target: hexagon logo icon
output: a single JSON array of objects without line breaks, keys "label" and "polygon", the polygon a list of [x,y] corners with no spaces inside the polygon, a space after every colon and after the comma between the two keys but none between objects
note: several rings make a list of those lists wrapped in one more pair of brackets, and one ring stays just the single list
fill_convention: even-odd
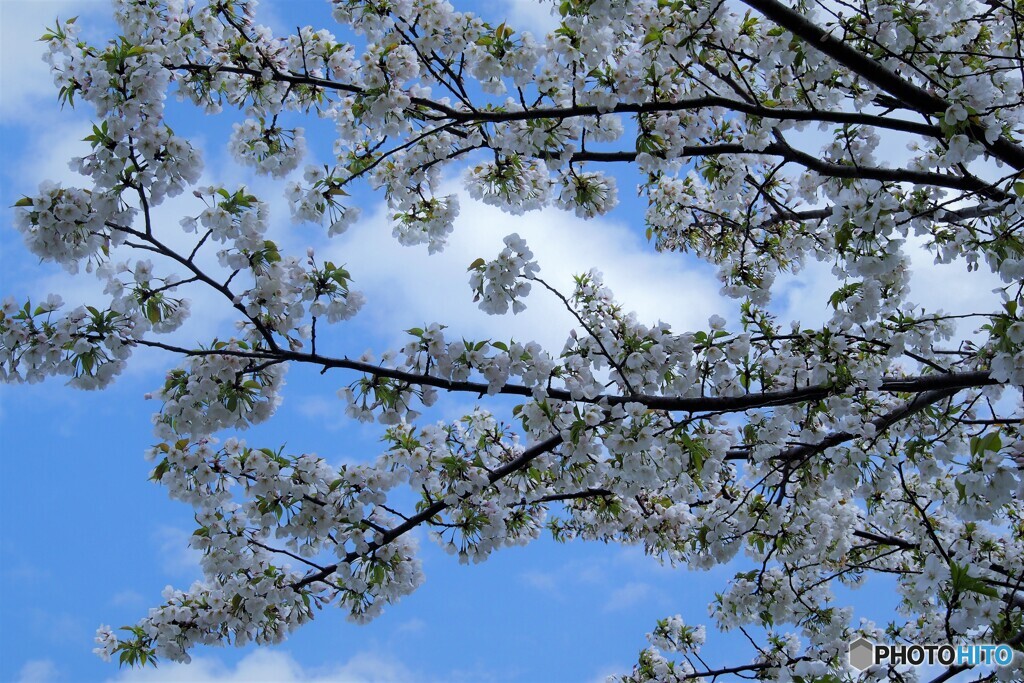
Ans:
[{"label": "hexagon logo icon", "polygon": [[874,657],[874,644],[865,638],[861,637],[849,644],[849,661],[852,666],[859,670],[863,670],[875,664]]}]

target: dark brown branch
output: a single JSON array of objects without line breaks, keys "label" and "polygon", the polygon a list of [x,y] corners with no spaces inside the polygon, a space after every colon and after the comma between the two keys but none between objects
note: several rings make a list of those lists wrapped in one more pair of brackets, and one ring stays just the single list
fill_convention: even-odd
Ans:
[{"label": "dark brown branch", "polygon": [[680,677],[684,680],[704,679],[709,677],[713,680],[720,676],[725,676],[731,674],[737,674],[747,672],[755,672],[770,668],[773,664],[761,662],[752,664],[735,666],[697,672]]},{"label": "dark brown branch", "polygon": [[[382,535],[380,542],[372,542],[364,553],[358,553],[354,551],[347,554],[342,562],[353,562],[361,556],[370,554],[447,509],[449,505],[443,501],[437,501],[423,510]],[[515,459],[496,469],[487,476],[492,485],[508,475],[525,467],[536,458],[560,445],[563,441],[561,436],[555,435],[527,449]],[[332,564],[315,573],[310,574],[290,586],[294,589],[299,590],[312,583],[324,580],[337,569],[338,564]]]},{"label": "dark brown branch", "polygon": [[883,535],[872,532],[860,530],[853,531],[854,536],[877,543],[898,547],[905,550],[917,550],[921,545],[893,536],[887,535]]},{"label": "dark brown branch", "polygon": [[[366,94],[366,89],[353,85],[307,75],[275,71],[271,80],[283,82],[295,85],[304,85],[345,92],[351,94],[362,95]],[[256,78],[262,78],[262,71],[257,69],[223,65],[175,64],[164,64],[165,68],[172,71],[185,71],[195,73],[206,73],[213,75],[219,72],[229,73]],[[450,118],[455,118],[460,113],[452,108],[425,98],[414,97],[409,100],[416,105],[434,110]]]},{"label": "dark brown branch", "polygon": [[[193,274],[195,279],[211,287],[231,302],[233,307],[245,316],[254,326],[272,350],[277,350],[278,346],[271,331],[256,317],[249,315],[242,304],[235,301],[235,295],[226,285],[216,282],[187,258],[162,243],[154,235],[108,221],[105,225],[112,229],[131,234],[153,246],[149,250],[159,253],[177,262],[185,267]],[[147,209],[146,214],[147,219],[147,226],[149,214]]]},{"label": "dark brown branch", "polygon": [[[943,683],[949,680],[958,674],[969,669],[974,668],[970,665],[957,665],[949,668],[945,671],[931,680],[929,683]],[[1024,630],[1017,632],[1012,638],[1002,641],[1002,644],[1008,645],[1013,648],[1018,649],[1024,642]]]},{"label": "dark brown branch", "polygon": [[[950,106],[946,100],[906,80],[876,60],[865,55],[831,35],[796,11],[776,0],[742,0],[748,5],[804,41],[811,47],[823,52],[907,106],[925,115],[942,115]],[[970,124],[968,132],[974,140],[984,145],[992,155],[1019,170],[1024,169],[1024,148],[1003,136],[993,143],[988,143],[985,136],[985,130],[980,124]]]},{"label": "dark brown branch", "polygon": [[[785,144],[774,142],[759,150],[751,150],[738,143],[726,143],[684,147],[674,153],[672,158],[682,158],[740,154],[777,156],[789,162],[793,162],[827,177],[876,180],[883,182],[901,182],[942,187],[972,192],[1000,201],[1006,199],[1007,195],[996,187],[972,175],[966,176],[946,174],[898,168],[870,167],[847,165],[830,162]],[[572,162],[592,161],[597,162],[634,162],[639,154],[635,151],[615,152],[577,152],[572,155]],[[549,155],[539,154],[543,158]]]},{"label": "dark brown branch", "polygon": [[592,489],[594,488],[583,491],[560,494],[552,494],[527,502],[533,504],[583,499],[599,497],[611,497],[615,495],[613,492],[603,489]]},{"label": "dark brown branch", "polygon": [[[739,396],[683,397],[643,395],[631,396],[604,394],[589,398],[575,395],[566,390],[546,389],[544,395],[554,400],[613,405],[638,403],[655,410],[697,412],[704,411],[737,411],[790,404],[819,399],[843,393],[844,389],[828,385],[814,385],[794,389],[744,394]],[[280,349],[273,351],[211,350],[193,350],[150,340],[135,340],[139,345],[149,346],[187,355],[227,355],[308,363],[327,369],[347,369],[422,386],[430,386],[452,392],[487,394],[490,386],[486,383],[448,380],[439,377],[383,367],[346,358],[337,359],[314,354]],[[985,370],[960,373],[938,374],[885,378],[877,390],[884,392],[915,393],[937,390],[960,390],[965,388],[989,386],[999,384]],[[528,386],[507,384],[498,389],[499,394],[533,397],[534,388]]]},{"label": "dark brown branch", "polygon": [[[930,405],[952,396],[964,387],[947,386],[943,388],[931,389],[918,394],[914,398],[888,413],[874,419],[870,424],[874,425],[876,434],[880,434],[896,423],[924,409]],[[799,444],[784,451],[772,459],[790,462],[802,460],[830,448],[861,437],[857,434],[846,432],[836,432],[827,436],[816,444]],[[749,449],[731,449],[727,454],[727,459],[740,460],[749,459]],[[926,377],[951,377],[956,375],[930,375]]]},{"label": "dark brown branch", "polygon": [[[757,117],[793,121],[817,121],[840,124],[863,125],[915,134],[938,139],[944,137],[938,126],[895,118],[856,112],[772,108],[719,96],[705,96],[667,102],[621,103],[608,111],[594,106],[531,108],[520,111],[464,111],[424,98],[411,98],[412,104],[461,123],[492,123],[544,119],[560,119],[597,116],[608,114],[652,114],[722,108]],[[365,94],[366,90],[358,86],[302,74],[278,72],[271,79],[293,84],[305,85],[360,95]],[[189,64],[164,65],[168,70],[211,73],[224,72],[256,78],[262,77],[258,69],[233,66],[220,66]]]},{"label": "dark brown branch", "polygon": [[468,122],[503,122],[542,119],[561,119],[575,117],[586,117],[610,114],[654,114],[720,108],[762,118],[797,121],[819,121],[838,124],[865,125],[911,133],[927,137],[939,138],[943,136],[939,127],[928,124],[855,112],[771,108],[725,97],[709,95],[697,98],[682,99],[672,102],[621,103],[609,110],[602,110],[595,106],[536,108],[511,112],[486,112],[460,113],[458,117]]}]

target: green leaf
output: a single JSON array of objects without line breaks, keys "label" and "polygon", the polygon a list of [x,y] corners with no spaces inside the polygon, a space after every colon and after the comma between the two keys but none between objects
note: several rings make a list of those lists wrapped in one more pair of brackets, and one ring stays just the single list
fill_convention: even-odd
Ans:
[{"label": "green leaf", "polygon": [[478,269],[484,266],[487,262],[482,258],[478,258],[473,261],[467,269],[467,271],[470,271]]},{"label": "green leaf", "polygon": [[832,294],[829,299],[829,303],[833,308],[837,310],[841,303],[853,296],[857,291],[861,289],[863,283],[859,282],[854,282],[841,287]]},{"label": "green leaf", "polygon": [[683,445],[688,449],[693,470],[698,472],[703,468],[703,464],[710,455],[710,453],[703,443],[692,438],[687,434],[683,433],[680,435]]},{"label": "green leaf", "polygon": [[656,29],[652,29],[652,30],[648,32],[643,41],[642,45],[646,46],[651,43],[661,40],[662,36],[662,32]]},{"label": "green leaf", "polygon": [[967,498],[966,488],[964,484],[959,480],[955,480],[954,485],[958,493],[959,502],[964,503]]},{"label": "green leaf", "polygon": [[962,593],[969,592],[973,592],[994,598],[998,598],[998,592],[979,578],[970,576],[968,568],[951,561],[950,564],[952,586],[954,591]]},{"label": "green leaf", "polygon": [[170,463],[165,457],[155,468],[149,479],[152,481],[160,481],[163,477],[170,469]]},{"label": "green leaf", "polygon": [[16,207],[29,207],[33,205],[33,200],[26,195],[15,202],[13,206]]},{"label": "green leaf", "polygon": [[985,451],[993,452],[997,452],[1003,447],[999,433],[993,431],[984,437],[981,443],[981,449]]}]

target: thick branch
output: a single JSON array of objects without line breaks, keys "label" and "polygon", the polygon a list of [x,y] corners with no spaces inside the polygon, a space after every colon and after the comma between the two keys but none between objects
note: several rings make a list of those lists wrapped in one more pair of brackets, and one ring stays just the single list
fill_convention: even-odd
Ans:
[{"label": "thick branch", "polygon": [[[380,542],[369,543],[369,549],[362,553],[353,551],[347,554],[342,562],[353,562],[362,555],[368,555],[449,508],[450,506],[442,500],[434,503],[384,534]],[[525,467],[539,456],[554,449],[562,443],[562,437],[556,435],[534,445],[523,452],[520,456],[491,472],[487,477],[491,485],[508,475]],[[338,564],[332,564],[317,572],[308,575],[291,587],[298,590],[309,584],[325,579],[337,569]]]},{"label": "thick branch", "polygon": [[[903,404],[890,412],[876,418],[869,423],[874,426],[876,435],[880,435],[891,426],[937,402],[954,395],[963,388],[948,387],[925,391],[916,395],[913,399]],[[799,461],[838,445],[862,437],[862,435],[848,432],[836,432],[827,436],[819,442],[812,444],[799,444],[784,451],[773,459],[785,462]],[[728,451],[726,458],[732,460],[746,460],[751,456],[748,448],[735,448]],[[950,375],[940,375],[937,377],[947,377]]]},{"label": "thick branch", "polygon": [[[673,158],[745,154],[778,156],[789,162],[793,162],[827,177],[876,180],[883,182],[901,182],[934,186],[973,192],[998,200],[1006,199],[1007,195],[996,187],[972,175],[954,175],[898,168],[871,167],[848,165],[830,162],[785,144],[774,142],[759,150],[751,150],[738,143],[725,143],[684,147],[673,154]],[[572,161],[619,162],[634,162],[639,154],[635,151],[609,152],[588,152],[573,153]]]},{"label": "thick branch", "polygon": [[[706,96],[667,102],[620,103],[610,110],[584,105],[568,107],[531,108],[518,111],[459,110],[430,99],[414,97],[410,101],[418,107],[431,110],[458,123],[493,123],[528,120],[588,117],[610,114],[652,114],[722,108],[757,117],[793,121],[818,121],[830,123],[870,126],[935,138],[943,138],[941,129],[935,125],[857,112],[772,108],[719,96]],[[359,95],[365,94],[365,89],[358,86],[304,74],[276,72],[271,79],[296,85],[304,85]],[[222,72],[257,78],[261,77],[261,70],[234,66],[220,66],[189,64],[172,64],[165,67],[173,71],[204,72]]]},{"label": "thick branch", "polygon": [[[611,405],[638,403],[655,410],[695,412],[712,411],[738,411],[817,400],[844,393],[844,388],[827,385],[813,385],[789,390],[757,392],[735,396],[716,396],[682,397],[647,395],[626,396],[611,394],[603,394],[593,397],[577,396],[567,390],[545,389],[544,395],[554,400]],[[379,366],[346,358],[332,358],[314,354],[281,349],[273,351],[209,350],[194,350],[149,340],[135,340],[136,343],[187,355],[230,355],[266,360],[270,359],[308,363],[327,369],[337,368],[359,371],[375,376],[402,381],[412,385],[428,386],[453,392],[488,394],[491,385],[478,382],[449,380],[438,377]],[[916,393],[942,389],[961,389],[999,384],[985,370],[960,373],[938,374],[885,378],[877,390],[884,392]],[[522,385],[505,384],[497,390],[499,394],[534,397],[534,388]]]},{"label": "thick branch", "polygon": [[[272,333],[258,318],[250,315],[242,304],[235,301],[235,295],[226,284],[219,283],[214,280],[193,263],[191,257],[187,258],[162,243],[153,235],[151,230],[144,232],[107,221],[106,224],[109,228],[133,235],[152,245],[152,250],[165,256],[177,262],[187,268],[193,275],[192,279],[200,281],[213,289],[230,301],[232,306],[246,317],[253,325],[273,351],[278,348]],[[148,207],[145,213],[148,226],[149,216]],[[144,343],[140,339],[137,343]]]},{"label": "thick branch", "polygon": [[[804,41],[810,46],[826,54],[909,107],[925,115],[941,115],[950,107],[947,101],[903,78],[878,61],[867,56],[825,31],[796,11],[776,0],[742,0],[748,5]],[[969,128],[970,137],[984,145],[996,157],[1018,170],[1024,169],[1024,148],[1002,136],[994,143],[987,143],[984,127],[972,123]]]},{"label": "thick branch", "polygon": [[[870,422],[875,428],[875,434],[882,434],[893,425],[923,410],[933,404],[955,395],[961,389],[955,388],[943,388],[928,391],[918,394],[914,398],[888,413],[878,417]],[[789,449],[780,455],[779,458],[788,461],[800,460],[851,440],[862,437],[861,435],[844,432],[838,432],[827,437],[817,444],[802,444]]]},{"label": "thick branch", "polygon": [[860,530],[855,530],[852,534],[856,537],[871,541],[877,543],[898,547],[904,550],[915,550],[919,548],[920,544],[911,542],[894,536],[886,535],[882,535],[872,532]]}]

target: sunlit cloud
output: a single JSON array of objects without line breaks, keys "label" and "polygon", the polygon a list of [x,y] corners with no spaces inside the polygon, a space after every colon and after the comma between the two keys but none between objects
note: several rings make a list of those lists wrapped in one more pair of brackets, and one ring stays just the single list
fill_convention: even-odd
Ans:
[{"label": "sunlit cloud", "polygon": [[124,671],[112,679],[108,679],[109,683],[402,683],[421,680],[393,657],[375,653],[360,653],[340,664],[321,667],[310,667],[299,664],[288,651],[258,650],[244,657],[233,666],[227,665],[213,657],[194,657],[189,665],[166,663],[157,668]]}]

